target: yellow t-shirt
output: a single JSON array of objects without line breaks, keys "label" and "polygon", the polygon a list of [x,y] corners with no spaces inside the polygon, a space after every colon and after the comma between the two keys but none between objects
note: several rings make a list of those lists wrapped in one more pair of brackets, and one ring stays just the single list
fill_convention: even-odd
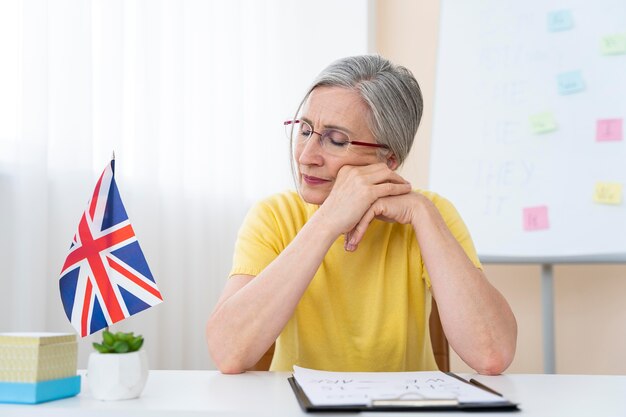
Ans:
[{"label": "yellow t-shirt", "polygon": [[[355,252],[344,251],[344,237],[340,236],[331,247],[299,303],[293,315],[277,339],[270,371],[291,371],[294,365],[316,369],[336,371],[412,371],[437,369],[430,340],[428,321],[431,307],[430,282],[412,226],[373,220]],[[236,244],[231,275],[243,274],[257,276],[289,244],[319,207],[303,201],[296,192],[288,191],[268,198],[255,205],[249,212],[240,230]],[[432,192],[417,191],[431,199],[440,212],[449,228],[474,264],[481,267],[468,231],[458,213],[450,202]]]}]

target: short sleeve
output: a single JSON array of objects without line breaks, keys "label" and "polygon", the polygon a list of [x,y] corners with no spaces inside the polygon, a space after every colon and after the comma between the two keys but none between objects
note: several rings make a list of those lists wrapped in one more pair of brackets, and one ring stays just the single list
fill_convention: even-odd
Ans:
[{"label": "short sleeve", "polygon": [[271,208],[266,202],[261,202],[254,205],[247,214],[242,225],[239,230],[234,250],[233,259],[233,265],[229,275],[230,276],[241,274],[256,276],[268,266],[278,255],[284,248],[284,244],[280,234],[280,229],[276,217]]},{"label": "short sleeve", "polygon": [[[454,205],[448,200],[440,196],[434,194],[429,196],[439,211],[450,231],[457,241],[461,246],[468,257],[475,266],[482,270],[482,266],[479,259],[468,229]],[[423,276],[429,288],[431,285],[430,277],[424,264],[423,266]]]}]

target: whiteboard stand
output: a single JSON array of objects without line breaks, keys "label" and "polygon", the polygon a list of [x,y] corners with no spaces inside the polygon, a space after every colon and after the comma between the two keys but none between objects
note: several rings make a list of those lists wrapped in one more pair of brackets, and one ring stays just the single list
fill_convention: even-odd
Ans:
[{"label": "whiteboard stand", "polygon": [[543,347],[544,373],[548,374],[552,374],[556,373],[555,356],[554,320],[554,293],[553,268],[553,264],[542,264],[541,274],[542,314],[542,325]]},{"label": "whiteboard stand", "polygon": [[554,279],[553,269],[555,264],[626,264],[626,253],[611,253],[605,254],[564,256],[529,257],[523,256],[519,257],[496,255],[478,255],[482,264],[541,264],[542,331],[543,341],[543,348],[544,370],[545,374],[552,374],[556,373],[556,369],[554,309]]}]

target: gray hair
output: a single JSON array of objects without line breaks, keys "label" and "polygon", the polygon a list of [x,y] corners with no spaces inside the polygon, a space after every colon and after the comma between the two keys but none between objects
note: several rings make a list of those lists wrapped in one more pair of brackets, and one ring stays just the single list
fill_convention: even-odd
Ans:
[{"label": "gray hair", "polygon": [[423,110],[423,101],[421,91],[417,81],[411,72],[403,66],[395,65],[388,60],[378,55],[362,55],[343,58],[332,63],[321,72],[312,84],[299,106],[298,113],[314,89],[321,86],[333,86],[351,89],[357,92],[362,98],[370,110],[366,118],[370,130],[378,143],[387,145],[396,158],[400,166],[404,162],[412,146],[421,118]]}]

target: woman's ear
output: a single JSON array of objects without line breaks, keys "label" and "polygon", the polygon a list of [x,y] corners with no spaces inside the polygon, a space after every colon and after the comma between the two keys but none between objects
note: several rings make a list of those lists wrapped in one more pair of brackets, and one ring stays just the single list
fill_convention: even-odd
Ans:
[{"label": "woman's ear", "polygon": [[399,165],[396,157],[395,154],[391,153],[386,157],[386,163],[389,168],[394,171],[398,168]]}]

